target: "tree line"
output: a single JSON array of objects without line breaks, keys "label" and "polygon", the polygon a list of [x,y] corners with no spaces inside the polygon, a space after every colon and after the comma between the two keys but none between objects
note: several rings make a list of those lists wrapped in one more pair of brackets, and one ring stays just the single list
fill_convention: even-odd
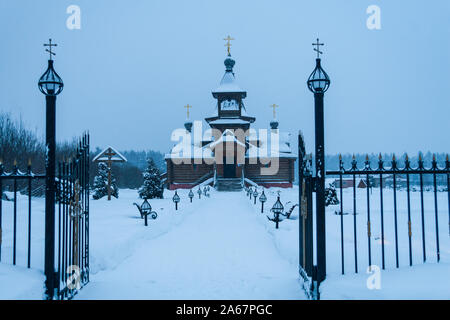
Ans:
[{"label": "tree line", "polygon": [[[30,160],[32,169],[35,174],[41,174],[45,173],[45,145],[44,138],[39,136],[37,132],[29,129],[25,125],[22,119],[14,120],[10,114],[5,112],[0,112],[0,160],[7,172],[10,172],[16,161],[18,169],[25,172]],[[113,164],[112,171],[116,178],[117,182],[119,188],[125,188],[138,189],[143,183],[143,173],[147,166],[147,159],[152,158],[160,171],[165,173],[165,166],[164,155],[159,152],[150,150],[146,151],[138,151],[130,150],[121,152],[129,161],[125,163]],[[72,141],[57,142],[56,153],[56,157],[57,161],[74,158],[78,141],[75,137]],[[91,150],[90,157],[90,184],[92,185],[94,181],[94,177],[98,174],[98,165],[92,162],[93,159],[101,150],[98,148]],[[31,189],[39,191],[33,192],[35,196],[43,195],[44,191],[42,187],[45,181],[35,181]],[[7,179],[3,184],[4,191],[12,190],[12,185],[13,181]],[[18,182],[18,190],[22,191],[26,191],[27,182]]]}]

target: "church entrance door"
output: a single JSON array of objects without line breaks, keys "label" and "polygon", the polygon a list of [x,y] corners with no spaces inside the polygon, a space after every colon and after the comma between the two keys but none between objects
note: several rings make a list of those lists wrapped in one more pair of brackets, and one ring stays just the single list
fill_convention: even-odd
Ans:
[{"label": "church entrance door", "polygon": [[224,174],[224,178],[236,178],[236,165],[235,163],[231,164],[227,164],[226,162],[226,158],[224,156]]}]

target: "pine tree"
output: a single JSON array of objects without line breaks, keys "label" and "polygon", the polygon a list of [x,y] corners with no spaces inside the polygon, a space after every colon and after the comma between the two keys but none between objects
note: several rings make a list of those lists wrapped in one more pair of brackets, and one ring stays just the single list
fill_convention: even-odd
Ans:
[{"label": "pine tree", "polygon": [[325,205],[327,206],[331,205],[335,205],[339,204],[339,200],[338,199],[336,190],[334,186],[330,184],[328,188],[325,188]]},{"label": "pine tree", "polygon": [[148,161],[148,168],[144,171],[143,176],[144,180],[143,184],[138,191],[140,198],[147,199],[159,198],[162,199],[164,190],[162,182],[160,176],[160,172],[156,165],[151,157]]},{"label": "pine tree", "polygon": [[[108,174],[109,170],[107,166],[103,161],[98,164],[98,173],[94,180],[93,188],[94,190],[93,195],[93,199],[97,200],[103,197],[108,195]],[[115,178],[111,172],[111,195],[118,199],[118,189]]]}]

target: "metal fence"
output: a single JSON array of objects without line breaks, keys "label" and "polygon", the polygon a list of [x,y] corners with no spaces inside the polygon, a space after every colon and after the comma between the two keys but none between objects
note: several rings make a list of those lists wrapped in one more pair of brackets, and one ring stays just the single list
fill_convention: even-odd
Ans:
[{"label": "metal fence", "polygon": [[84,135],[77,149],[76,156],[73,160],[65,161],[59,164],[58,169],[57,182],[57,198],[58,208],[57,213],[58,217],[57,234],[58,241],[57,272],[58,277],[57,294],[60,299],[71,299],[83,286],[89,282],[89,135]]},{"label": "metal fence", "polygon": [[[16,161],[14,164],[11,171],[7,172],[3,163],[0,163],[0,262],[5,254],[2,250],[3,241],[3,219],[4,201],[9,201],[13,202],[13,215],[12,238],[12,250],[11,254],[12,260],[12,264],[16,266],[17,260],[17,254],[18,246],[17,242],[18,228],[18,210],[20,209],[18,205],[18,194],[26,194],[27,198],[27,219],[28,219],[26,227],[27,231],[27,246],[26,250],[27,254],[27,268],[31,268],[31,253],[32,247],[31,243],[32,223],[32,198],[33,190],[40,189],[43,183],[39,184],[35,183],[35,181],[42,181],[45,179],[45,175],[36,174],[32,172],[31,162],[29,161],[26,171],[22,172],[18,167]],[[5,192],[10,191],[13,197],[9,197]]]},{"label": "metal fence", "polygon": [[[53,248],[56,248],[57,255],[54,262],[56,270],[53,279],[55,294],[59,299],[71,299],[83,286],[89,282],[89,149],[89,135],[85,134],[79,141],[74,158],[58,163],[56,185],[56,217],[54,217],[56,225],[55,236],[53,240]],[[33,217],[35,210],[32,205],[33,195],[37,189],[41,195],[41,190],[45,185],[46,175],[33,173],[30,162],[25,172],[20,171],[16,162],[9,173],[1,162],[0,165],[0,262],[8,262],[14,265],[18,264],[17,250],[26,251],[26,264],[29,269],[33,264],[31,251],[36,243],[32,241],[33,231],[31,222],[44,216]],[[12,225],[7,229],[11,230],[11,236],[8,231],[8,250],[11,246],[11,256],[2,249],[2,242],[4,218],[5,202],[11,203],[12,215]],[[26,248],[22,248],[24,242],[17,243],[18,237],[23,238],[24,228],[26,228]],[[48,250],[47,241],[41,257],[37,255],[41,264],[44,260],[43,256]],[[18,201],[20,193],[27,198],[25,209],[19,205],[24,205],[25,201]],[[33,232],[39,233],[37,237],[43,239],[43,230]],[[24,227],[19,226],[19,221],[26,223]]]},{"label": "metal fence", "polygon": [[[363,168],[359,170],[357,162],[353,157],[350,169],[346,169],[340,156],[339,170],[326,172],[327,176],[337,177],[334,184],[339,190],[339,209],[336,213],[340,215],[340,238],[341,272],[345,274],[344,215],[349,214],[353,215],[353,241],[354,271],[358,273],[358,245],[357,214],[363,213],[366,217],[367,233],[367,259],[369,267],[374,263],[372,245],[373,232],[372,221],[374,217],[379,217],[379,225],[381,237],[381,265],[384,270],[386,266],[385,239],[385,228],[388,222],[384,219],[386,211],[393,212],[393,223],[395,254],[395,266],[399,268],[399,238],[403,232],[407,232],[408,241],[407,248],[408,264],[413,266],[413,247],[412,242],[415,237],[421,237],[421,256],[424,263],[427,259],[426,233],[430,226],[435,234],[434,245],[436,261],[440,262],[440,239],[438,195],[446,194],[445,205],[448,209],[449,236],[450,231],[450,162],[447,155],[444,167],[440,168],[434,155],[430,168],[425,168],[423,159],[420,155],[416,165],[414,168],[406,155],[403,166],[400,166],[394,155],[389,167],[385,167],[385,163],[380,155],[377,168],[372,170],[370,161],[367,156]],[[411,196],[412,192],[417,192],[421,195],[417,199],[420,204],[420,221],[412,221],[412,201]],[[357,189],[365,189],[365,212],[361,212],[361,208],[358,204]],[[346,187],[351,190],[351,212],[346,212],[344,191]],[[406,226],[399,225],[399,212],[400,208],[406,208]],[[434,215],[434,220],[431,225],[426,223],[426,206]],[[402,207],[399,203],[399,191],[406,192],[406,206]],[[426,203],[424,195],[425,191],[432,192],[432,204]],[[420,228],[414,230],[420,230],[420,235],[413,234],[413,223],[420,224]],[[426,177],[432,177],[426,181],[431,181],[431,186],[424,183]],[[376,187],[377,191],[375,195],[371,192]],[[349,177],[347,186],[343,181]],[[442,185],[442,181],[446,181],[446,185]],[[386,198],[388,193],[392,199]],[[375,202],[380,205],[374,206]]]}]

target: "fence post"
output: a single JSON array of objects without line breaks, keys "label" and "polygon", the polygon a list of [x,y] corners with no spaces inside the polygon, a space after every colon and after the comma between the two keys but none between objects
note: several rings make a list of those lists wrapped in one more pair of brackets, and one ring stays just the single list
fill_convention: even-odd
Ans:
[{"label": "fence post", "polygon": [[316,65],[307,82],[308,88],[314,95],[315,105],[314,103],[315,123],[315,160],[316,174],[315,178],[316,200],[316,225],[317,259],[317,283],[319,284],[326,278],[326,243],[325,204],[325,166],[324,127],[324,94],[328,89],[331,82],[326,72],[321,66],[320,54],[323,54],[319,47],[325,45],[317,39],[317,43],[312,44],[317,47],[313,50],[317,53]]},{"label": "fence post", "polygon": [[316,225],[317,249],[317,280],[319,284],[325,279],[326,273],[326,241],[325,237],[326,233],[325,224],[325,186],[324,141],[324,106],[323,102],[324,96],[323,92],[314,92],[315,102],[315,140],[316,154],[315,158],[316,176],[316,212],[317,216]]},{"label": "fence post", "polygon": [[45,204],[45,272],[46,278],[45,282],[46,288],[46,298],[52,300],[54,296],[55,280],[55,269],[54,265],[55,255],[55,186],[55,157],[56,159],[55,151],[56,147],[55,136],[56,132],[55,128],[56,124],[55,118],[56,114],[56,96],[47,94],[46,99],[46,181]]}]

